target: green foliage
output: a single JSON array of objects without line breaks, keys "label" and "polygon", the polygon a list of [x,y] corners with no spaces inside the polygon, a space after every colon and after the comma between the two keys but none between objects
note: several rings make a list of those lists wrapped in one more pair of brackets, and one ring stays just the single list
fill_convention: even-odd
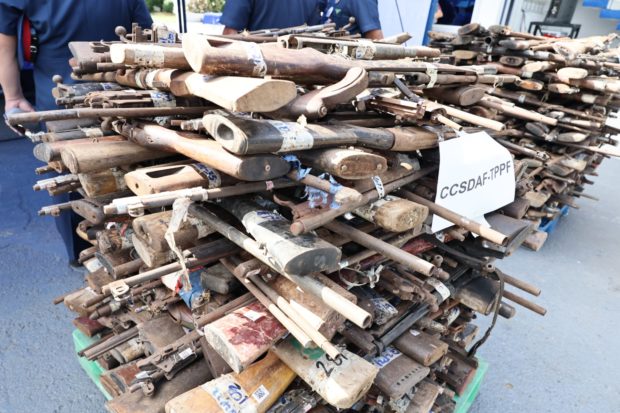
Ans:
[{"label": "green foliage", "polygon": [[216,12],[221,12],[224,6],[226,0],[189,0],[187,4],[187,8],[189,12],[197,13]]},{"label": "green foliage", "polygon": [[173,0],[164,0],[162,11],[166,13],[173,13],[174,7],[174,5]]},{"label": "green foliage", "polygon": [[154,12],[159,12],[163,10],[164,4],[164,0],[146,0],[146,3],[149,11]]}]

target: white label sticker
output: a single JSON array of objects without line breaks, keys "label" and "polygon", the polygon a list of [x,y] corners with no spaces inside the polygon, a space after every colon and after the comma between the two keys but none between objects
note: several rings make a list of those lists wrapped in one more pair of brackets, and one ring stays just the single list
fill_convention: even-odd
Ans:
[{"label": "white label sticker", "polygon": [[190,348],[186,348],[186,349],[180,352],[179,355],[180,356],[182,360],[184,360],[193,355],[194,353]]},{"label": "white label sticker", "polygon": [[224,413],[256,413],[257,411],[253,401],[249,398],[245,391],[231,376],[227,375],[203,384],[202,389],[209,393],[218,404]]},{"label": "white label sticker", "polygon": [[135,376],[136,379],[146,379],[150,377],[148,373],[149,372],[143,371],[139,371]]},{"label": "white label sticker", "polygon": [[176,41],[176,34],[173,32],[167,30],[161,29],[157,31],[158,37],[158,43],[169,44],[174,44]]},{"label": "white label sticker", "polygon": [[165,92],[156,91],[152,91],[149,93],[152,100],[154,107],[176,107],[176,101],[172,94]]},{"label": "white label sticker", "polygon": [[388,301],[382,297],[372,298],[371,300],[374,306],[375,314],[375,323],[378,325],[383,325],[393,317],[398,314],[398,310]]},{"label": "white label sticker", "polygon": [[94,127],[96,128],[85,128],[81,129],[84,134],[88,137],[92,138],[103,137],[103,132],[100,128]]},{"label": "white label sticker", "polygon": [[402,353],[394,347],[389,346],[382,352],[380,356],[373,358],[371,362],[380,369],[386,366],[396,359],[402,355]]},{"label": "white label sticker", "polygon": [[134,79],[136,84],[138,88],[143,89],[145,89],[145,87],[143,83],[142,84],[141,75],[142,75],[141,71],[136,71],[134,75]]},{"label": "white label sticker", "polygon": [[373,184],[374,184],[378,194],[379,199],[380,198],[384,198],[385,196],[385,191],[383,183],[380,177],[378,176],[373,176],[372,178]]},{"label": "white label sticker", "polygon": [[278,152],[286,152],[298,150],[305,150],[313,148],[314,139],[311,133],[301,125],[292,122],[270,121],[270,124],[279,130],[283,139],[282,144]]},{"label": "white label sticker", "polygon": [[[509,151],[494,140],[485,131],[472,134],[465,134],[458,138],[440,142],[440,166],[435,203],[449,209],[469,219],[485,224],[479,220],[486,213],[494,211],[514,201],[515,191],[515,177],[513,160]],[[454,224],[434,214],[432,225],[432,231],[437,232]]]},{"label": "white label sticker", "polygon": [[247,310],[243,315],[250,320],[254,322],[255,322],[264,317],[264,314],[258,312],[253,310]]},{"label": "white label sticker", "polygon": [[618,130],[620,130],[620,118],[608,116],[605,121],[605,125],[611,128]]},{"label": "white label sticker", "polygon": [[219,188],[221,185],[221,177],[219,172],[201,163],[196,163],[191,166],[202,176],[207,179],[209,184],[208,187],[211,188]]},{"label": "white label sticker", "polygon": [[428,284],[432,285],[435,289],[441,296],[444,301],[451,296],[450,291],[447,286],[440,281],[434,278],[429,278],[426,280]]},{"label": "white label sticker", "polygon": [[269,392],[265,387],[266,386],[262,385],[252,393],[252,397],[258,402],[256,403],[260,403],[268,397],[270,393]]},{"label": "white label sticker", "polygon": [[145,83],[147,88],[152,88],[156,87],[154,85],[155,77],[158,72],[157,70],[150,70],[145,77]]},{"label": "white label sticker", "polygon": [[410,330],[410,334],[412,334],[414,336],[419,336],[420,334],[420,332],[416,330],[412,329]]},{"label": "white label sticker", "polygon": [[256,43],[250,42],[241,42],[245,48],[249,61],[254,65],[253,70],[253,76],[264,77],[267,73],[267,66],[262,54],[260,47]]}]

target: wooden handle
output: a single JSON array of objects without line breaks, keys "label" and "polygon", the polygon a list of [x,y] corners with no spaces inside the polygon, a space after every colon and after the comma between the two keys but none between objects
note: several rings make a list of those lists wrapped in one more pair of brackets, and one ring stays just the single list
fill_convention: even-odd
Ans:
[{"label": "wooden handle", "polygon": [[231,184],[237,181],[213,169],[200,164],[169,164],[165,165],[158,165],[153,167],[141,168],[125,174],[124,179],[128,186],[135,195],[148,195],[194,187],[202,187],[208,189],[220,187],[224,184]]},{"label": "wooden handle", "polygon": [[166,413],[219,413],[223,411],[251,411],[259,413],[264,413],[274,404],[296,377],[296,373],[270,351],[266,357],[254,364],[244,371],[238,374],[230,374],[219,377],[170,400],[165,407]]},{"label": "wooden handle", "polygon": [[[198,96],[216,104],[221,107],[234,112],[270,112],[281,108],[296,98],[297,94],[295,83],[284,80],[251,78],[247,77],[221,77],[209,78],[199,74],[188,72],[175,79],[175,83],[182,82],[190,95]],[[178,89],[173,88],[173,93]]]},{"label": "wooden handle", "polygon": [[330,404],[338,408],[350,408],[368,391],[378,372],[378,368],[351,352],[344,350],[340,356],[335,359],[331,359],[321,350],[303,350],[299,344],[288,338],[273,348],[274,353],[298,375],[315,391]]},{"label": "wooden handle", "polygon": [[370,178],[381,174],[387,170],[387,161],[384,157],[371,153],[359,150],[349,149],[331,148],[333,149],[322,149],[307,151],[302,151],[296,154],[301,161],[305,164],[340,178],[354,180]]},{"label": "wooden handle", "polygon": [[125,141],[125,138],[121,136],[112,136],[103,136],[95,138],[91,138],[85,137],[80,139],[64,140],[50,142],[46,142],[38,144],[34,147],[33,152],[34,156],[43,162],[57,161],[61,159],[61,151],[69,146],[87,144],[96,144],[102,142],[112,142]]},{"label": "wooden handle", "polygon": [[287,173],[290,168],[289,164],[281,158],[273,155],[258,155],[250,157],[239,157],[231,154],[222,148],[220,144],[201,135],[185,132],[177,132],[154,124],[143,124],[140,129],[129,126],[122,129],[123,134],[133,141],[145,146],[180,153],[239,179],[249,181],[262,181],[280,177]]},{"label": "wooden handle", "polygon": [[329,230],[348,237],[357,243],[382,254],[389,258],[402,264],[411,269],[427,276],[435,275],[439,269],[432,264],[412,254],[410,254],[386,242],[365,233],[350,226],[337,221],[333,221],[324,225]]},{"label": "wooden handle", "polygon": [[288,122],[259,120],[237,117],[229,117],[208,114],[203,119],[204,128],[225,148],[232,153],[243,155],[249,154],[279,152],[286,153],[330,146],[348,145],[357,143],[357,137],[355,133],[337,133],[340,131],[333,131],[328,127],[319,126],[313,127],[305,127],[295,122]]},{"label": "wooden handle", "polygon": [[403,232],[414,228],[422,224],[426,219],[428,215],[428,207],[416,203],[411,201],[389,195],[383,198],[356,209],[354,213],[369,221],[374,223],[387,230],[393,232]]},{"label": "wooden handle", "polygon": [[434,148],[438,146],[438,138],[437,134],[423,128],[417,127],[404,127],[400,128],[390,128],[385,129],[394,135],[394,143],[390,150],[397,152],[411,152],[419,150]]},{"label": "wooden handle", "polygon": [[122,63],[127,65],[156,68],[179,69],[191,69],[185,57],[182,49],[178,47],[168,46],[164,46],[156,44],[132,43],[115,43],[110,45],[110,57],[113,63]]},{"label": "wooden handle", "polygon": [[228,364],[236,373],[241,372],[261,356],[278,340],[284,336],[288,331],[267,308],[260,303],[254,302],[243,307],[205,326],[204,331],[205,338],[213,348]]},{"label": "wooden handle", "polygon": [[259,243],[263,245],[278,269],[287,273],[299,275],[306,275],[332,268],[338,263],[341,257],[340,250],[317,236],[313,234],[293,235],[290,231],[290,222],[280,215],[262,209],[256,204],[240,199],[229,198],[221,201],[221,205],[228,210],[241,221],[246,229]]},{"label": "wooden handle", "polygon": [[105,170],[114,167],[133,164],[145,161],[163,158],[170,155],[167,153],[143,147],[127,141],[111,141],[107,142],[86,143],[79,145],[68,145],[61,149],[61,157],[63,162],[72,173],[87,173]]},{"label": "wooden handle", "polygon": [[328,111],[339,104],[343,104],[348,102],[364,91],[368,86],[369,81],[368,74],[363,68],[356,67],[350,69],[344,78],[335,84],[308,92],[297,98],[287,105],[272,115],[275,118],[285,118],[295,120],[302,115],[311,120],[319,119],[327,115]]}]

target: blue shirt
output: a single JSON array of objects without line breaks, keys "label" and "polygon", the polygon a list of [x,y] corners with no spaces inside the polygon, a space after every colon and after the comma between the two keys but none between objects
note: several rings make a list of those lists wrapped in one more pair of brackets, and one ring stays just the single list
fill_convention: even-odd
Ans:
[{"label": "blue shirt", "polygon": [[323,12],[322,23],[333,22],[336,26],[339,29],[348,24],[350,16],[355,18],[355,24],[348,30],[351,34],[355,34],[359,33],[364,34],[373,30],[381,30],[378,7],[378,0],[321,0],[321,5]]},{"label": "blue shirt", "polygon": [[268,29],[278,29],[302,25],[305,24],[312,25],[319,24],[320,20],[319,0],[228,0],[225,5],[220,23],[226,26],[240,31],[245,30],[252,31]]},{"label": "blue shirt", "polygon": [[0,0],[0,33],[17,37],[18,23],[21,16],[26,16],[39,36],[39,46],[34,68],[37,110],[50,110],[57,109],[50,91],[55,86],[51,79],[56,74],[61,74],[65,83],[71,83],[71,69],[67,61],[72,57],[68,47],[69,41],[119,40],[114,31],[116,26],[124,26],[130,31],[132,22],[138,22],[142,27],[151,28],[152,21],[144,0]]}]

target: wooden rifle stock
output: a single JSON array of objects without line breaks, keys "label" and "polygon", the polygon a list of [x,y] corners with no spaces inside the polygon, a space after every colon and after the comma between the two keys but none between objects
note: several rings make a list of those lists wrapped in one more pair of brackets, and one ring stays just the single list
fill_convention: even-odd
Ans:
[{"label": "wooden rifle stock", "polygon": [[[364,193],[360,201],[342,205],[337,209],[329,209],[316,215],[296,219],[291,225],[291,232],[296,235],[308,232],[320,227],[338,217],[345,214],[376,200],[379,199],[379,192],[375,189]],[[419,171],[412,171],[399,178],[397,178],[384,185],[385,193],[389,193],[422,177],[436,170],[436,167],[429,167]]]},{"label": "wooden rifle stock", "polygon": [[120,43],[110,45],[110,58],[113,63],[125,64],[132,66],[139,66],[157,68],[180,69],[191,69],[181,48],[176,46],[166,46],[159,44]]},{"label": "wooden rifle stock", "polygon": [[[349,60],[331,55],[327,55],[313,49],[307,48],[299,50],[294,50],[254,44],[247,42],[238,42],[220,47],[214,47],[204,35],[186,34],[183,38],[183,49],[186,58],[194,71],[202,74],[236,76],[263,77],[268,75],[281,79],[291,80],[304,84],[331,84],[344,78],[349,70],[354,67],[360,67],[368,71],[417,72],[426,72],[428,68],[427,63],[419,63],[404,59],[395,61],[377,61]],[[471,72],[467,70],[448,65],[435,65],[444,71]]]},{"label": "wooden rifle stock", "polygon": [[259,413],[264,413],[274,404],[296,377],[295,372],[270,351],[265,358],[253,364],[247,369],[240,373],[234,373],[221,376],[189,391],[171,400],[166,403],[166,413],[219,413],[223,411],[239,412],[248,411]]},{"label": "wooden rifle stock", "polygon": [[105,170],[114,167],[133,164],[149,160],[159,159],[170,156],[168,153],[141,146],[132,142],[123,141],[110,141],[85,143],[80,145],[66,145],[60,152],[61,157],[63,162],[72,173],[87,173]]},{"label": "wooden rifle stock", "polygon": [[345,77],[337,83],[310,91],[300,96],[285,106],[275,112],[268,115],[276,119],[283,118],[295,120],[303,115],[308,119],[312,120],[324,117],[333,108],[340,104],[348,103],[367,88],[369,83],[369,77],[367,72],[363,68],[356,67],[349,69]]},{"label": "wooden rifle stock", "polygon": [[237,183],[235,179],[198,163],[189,164],[181,163],[173,163],[137,169],[124,175],[124,179],[131,191],[138,195],[146,195],[159,193],[194,187],[201,187],[210,189]]},{"label": "wooden rifle stock", "polygon": [[[205,326],[204,331],[206,340],[212,347],[229,365],[237,373],[242,371],[255,361],[288,332],[287,328],[279,322],[281,313],[276,312],[277,316],[270,313],[275,305],[271,303],[265,306],[259,302],[253,302]],[[260,301],[262,297],[257,297]]]},{"label": "wooden rifle stock", "polygon": [[118,125],[119,132],[131,140],[143,146],[166,151],[180,153],[236,178],[247,181],[264,181],[285,175],[290,168],[288,163],[281,158],[273,155],[264,155],[248,157],[239,157],[229,153],[222,148],[220,144],[201,135],[185,132],[178,132],[153,124],[139,124],[135,126],[128,124]]},{"label": "wooden rifle stock", "polygon": [[206,77],[196,73],[173,69],[128,69],[123,72],[117,74],[117,82],[130,87],[142,89],[155,89],[169,91],[174,95],[180,97],[187,97],[198,96],[228,110],[239,112],[268,112],[276,110],[291,102],[297,96],[295,84],[289,81],[272,79],[261,79],[246,77],[225,76],[219,77]]},{"label": "wooden rifle stock", "polygon": [[102,142],[112,142],[125,141],[125,138],[121,136],[116,136],[104,136],[96,138],[89,138],[77,139],[66,141],[45,142],[37,144],[33,149],[33,153],[35,157],[43,162],[57,161],[61,159],[61,151],[68,147],[73,147],[73,145],[90,144],[96,144]]},{"label": "wooden rifle stock", "polygon": [[326,148],[306,151],[302,151],[297,154],[302,163],[339,178],[355,180],[371,178],[380,174],[387,170],[387,161],[384,157],[368,152],[357,149],[339,148]]},{"label": "wooden rifle stock", "polygon": [[389,149],[393,144],[394,139],[391,134],[379,129],[333,125],[315,125],[311,124],[303,126],[295,122],[287,122],[264,120],[259,120],[237,117],[230,117],[207,114],[203,119],[203,124],[208,132],[226,149],[237,154],[246,154],[280,152],[292,152],[325,147],[356,144],[362,139],[370,146],[375,145],[381,149]]},{"label": "wooden rifle stock", "polygon": [[348,350],[344,350],[341,355],[333,359],[329,357],[320,350],[305,350],[296,342],[290,338],[283,341],[273,348],[274,353],[314,390],[330,404],[338,408],[350,408],[369,390],[378,372],[378,368]]},{"label": "wooden rifle stock", "polygon": [[189,213],[205,221],[223,235],[234,243],[243,248],[249,253],[296,284],[304,291],[315,296],[323,301],[324,304],[332,308],[357,325],[363,328],[369,327],[372,317],[369,313],[324,284],[313,276],[301,276],[280,272],[265,254],[259,243],[232,226],[226,223],[214,214],[203,207],[194,204],[190,206]]},{"label": "wooden rifle stock", "polygon": [[407,152],[437,147],[437,134],[419,127],[385,128],[369,128],[350,125],[324,124],[308,124],[303,126],[298,123],[266,120],[260,120],[238,117],[207,114],[203,119],[203,124],[208,132],[228,151],[241,155],[260,153],[283,152],[292,152],[325,147],[347,145],[357,145],[380,150],[387,150]]},{"label": "wooden rifle stock", "polygon": [[339,262],[341,255],[340,250],[332,245],[313,234],[293,235],[289,230],[290,222],[280,215],[261,209],[259,205],[242,199],[223,199],[220,204],[242,222],[247,231],[265,248],[271,259],[279,271],[299,275],[306,275],[332,268]]}]

